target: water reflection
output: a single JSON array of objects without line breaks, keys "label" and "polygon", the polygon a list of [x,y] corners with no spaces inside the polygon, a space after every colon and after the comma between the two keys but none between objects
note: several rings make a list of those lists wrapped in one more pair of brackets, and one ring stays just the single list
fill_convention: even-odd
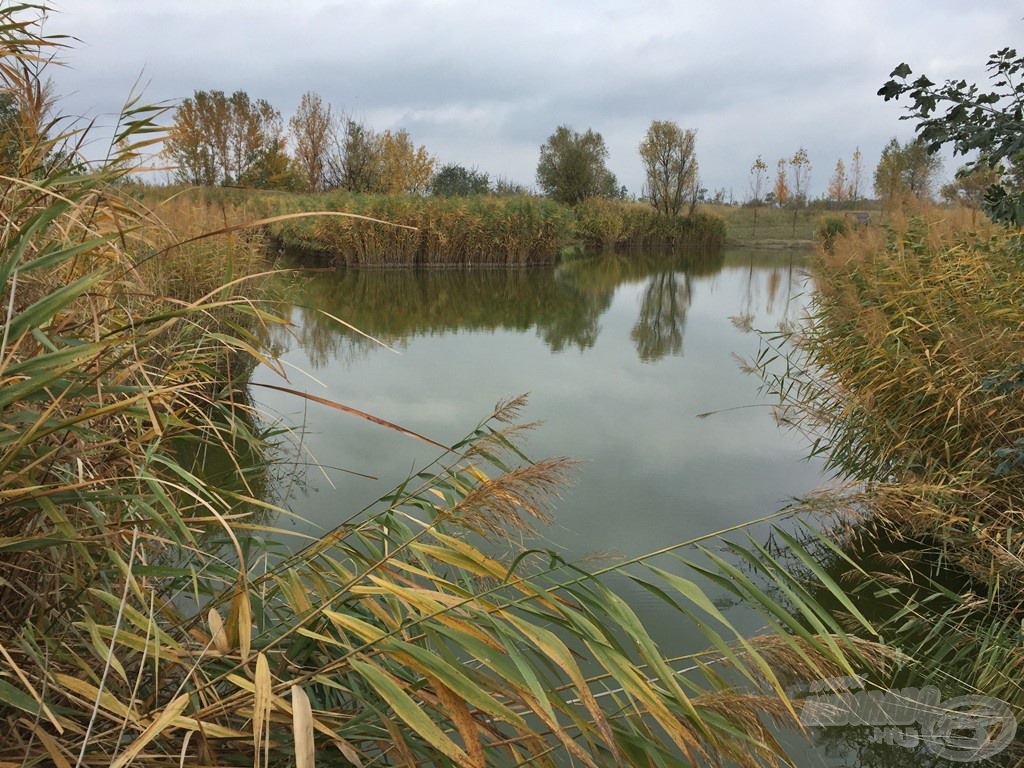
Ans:
[{"label": "water reflection", "polygon": [[[557,503],[556,524],[542,531],[540,546],[551,547],[573,561],[602,551],[632,556],[771,512],[820,483],[816,464],[801,462],[807,448],[798,435],[778,431],[768,408],[739,407],[758,403],[758,381],[742,373],[734,358],[756,356],[759,341],[729,320],[739,314],[750,314],[750,325],[771,330],[787,315],[799,317],[804,263],[800,254],[737,251],[671,256],[613,255],[584,259],[554,269],[450,271],[348,271],[315,274],[294,287],[291,311],[295,336],[281,336],[282,359],[295,374],[291,385],[375,415],[445,443],[457,442],[500,399],[530,392],[529,420],[545,422],[530,438],[526,453],[536,457],[566,455],[582,459],[575,483]],[[343,414],[297,405],[294,400],[263,389],[262,406],[305,423],[303,450],[331,467],[311,474],[291,509],[315,527],[328,529],[385,493],[435,457],[431,448]],[[661,624],[656,597],[624,585],[632,605],[673,643],[688,629]],[[342,324],[341,320],[403,352],[398,356]],[[335,467],[375,476],[377,480],[356,478]],[[720,415],[702,420],[696,417],[711,410]]]},{"label": "water reflection", "polygon": [[692,288],[689,277],[685,272],[663,271],[651,275],[644,291],[639,317],[631,332],[631,338],[635,343],[640,360],[647,362],[656,361],[667,355],[682,355],[683,345],[683,334],[687,311],[690,305]]},{"label": "water reflection", "polygon": [[726,267],[746,267],[746,286],[740,314],[753,315],[762,304],[769,315],[782,306],[785,320],[800,273],[794,254],[743,252],[717,252],[668,255],[608,254],[549,269],[445,271],[439,270],[345,270],[315,275],[297,284],[290,293],[298,341],[315,369],[341,360],[351,365],[385,344],[402,349],[410,338],[462,331],[533,331],[552,352],[593,349],[601,332],[601,318],[609,309],[616,291],[626,284],[642,284],[641,298],[630,336],[640,361],[653,363],[667,356],[682,356],[687,314],[694,300],[694,278],[714,276]]}]

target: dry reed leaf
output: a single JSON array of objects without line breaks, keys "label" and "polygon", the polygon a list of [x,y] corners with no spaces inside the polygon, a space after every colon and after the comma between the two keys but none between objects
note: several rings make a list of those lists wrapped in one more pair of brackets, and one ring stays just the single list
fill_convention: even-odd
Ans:
[{"label": "dry reed leaf", "polygon": [[242,664],[246,664],[249,659],[249,652],[252,648],[253,636],[253,612],[252,603],[249,602],[249,591],[242,590],[235,595],[239,602],[239,651],[242,655]]},{"label": "dry reed leaf", "polygon": [[55,716],[30,683],[24,672],[20,668],[4,647],[0,644],[0,652],[9,666],[15,673],[24,688],[40,706],[41,710],[45,715],[47,719],[57,730],[59,734],[64,734],[64,727]]},{"label": "dry reed leaf", "polygon": [[286,578],[279,581],[281,588],[288,596],[291,604],[296,613],[300,614],[304,614],[312,610],[312,604],[307,594],[308,587],[302,584],[300,577],[295,569],[290,569],[287,573]]},{"label": "dry reed leaf", "polygon": [[358,417],[408,436],[422,441],[437,448],[447,451],[451,448],[425,436],[368,413],[342,404],[335,401],[291,388],[270,384],[253,382],[249,386],[258,386],[263,388],[277,391],[311,401]]},{"label": "dry reed leaf", "polygon": [[182,741],[179,760],[179,768],[185,768],[188,753],[188,749],[194,732],[190,731],[185,734],[185,735]]},{"label": "dry reed leaf", "polygon": [[110,768],[123,768],[133,761],[153,739],[163,734],[168,727],[172,727],[173,721],[180,716],[189,703],[189,694],[182,694],[172,701],[163,711],[131,744],[127,750],[123,753],[111,764]]},{"label": "dry reed leaf", "polygon": [[200,721],[195,718],[186,716],[180,716],[174,720],[174,727],[184,729],[191,732],[200,732],[205,738],[214,739],[244,739],[248,733],[225,727],[209,721]]},{"label": "dry reed leaf", "polygon": [[465,699],[457,695],[435,677],[427,676],[444,709],[452,718],[466,747],[469,759],[468,768],[486,768],[486,757],[481,744],[477,720],[473,718],[467,706]]},{"label": "dry reed leaf", "polygon": [[269,718],[272,706],[272,681],[266,656],[261,652],[257,654],[254,681],[253,716],[252,724],[255,754],[255,765],[259,766],[259,755],[265,725],[269,725]]},{"label": "dry reed leaf", "polygon": [[293,731],[295,746],[295,768],[315,768],[315,753],[314,730],[311,705],[307,695],[299,686],[293,685],[291,689],[291,694],[293,714]]},{"label": "dry reed leaf", "polygon": [[95,702],[107,712],[112,714],[118,718],[132,723],[136,725],[140,725],[140,719],[138,713],[121,702],[109,691],[100,692],[98,688],[93,684],[70,675],[62,674],[57,674],[56,679],[61,686],[82,696],[90,702]]},{"label": "dry reed leaf", "polygon": [[61,750],[56,741],[37,724],[33,724],[31,730],[43,745],[56,768],[71,768],[70,763]]},{"label": "dry reed leaf", "polygon": [[208,623],[211,633],[214,646],[216,650],[223,654],[228,654],[230,650],[228,639],[223,620],[215,608],[211,608],[208,614]]}]

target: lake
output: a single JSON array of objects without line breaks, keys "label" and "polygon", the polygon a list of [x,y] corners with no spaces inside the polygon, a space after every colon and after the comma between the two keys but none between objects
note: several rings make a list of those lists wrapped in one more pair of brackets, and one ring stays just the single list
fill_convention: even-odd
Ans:
[{"label": "lake", "polygon": [[[757,354],[759,339],[741,326],[772,330],[800,320],[807,298],[806,256],[798,252],[733,249],[719,253],[663,256],[608,255],[575,261],[560,267],[523,270],[354,270],[318,273],[289,290],[293,335],[278,334],[274,341],[289,370],[290,386],[360,409],[449,445],[464,436],[503,399],[529,392],[525,420],[542,422],[524,448],[532,457],[569,456],[581,460],[574,482],[553,505],[554,521],[532,545],[550,547],[570,560],[604,564],[614,557],[632,557],[769,514],[823,483],[817,463],[804,461],[807,446],[799,435],[779,429],[759,392],[759,379],[743,372],[738,359]],[[304,423],[303,450],[326,466],[305,469],[288,505],[314,529],[329,529],[366,506],[437,456],[429,446],[363,420],[279,393],[258,389],[261,406],[293,423]],[[263,368],[254,375],[255,382],[282,383]],[[638,591],[632,597],[641,613],[651,597]],[[331,317],[350,323],[377,342],[352,331]],[[658,631],[670,639],[674,628]]]}]

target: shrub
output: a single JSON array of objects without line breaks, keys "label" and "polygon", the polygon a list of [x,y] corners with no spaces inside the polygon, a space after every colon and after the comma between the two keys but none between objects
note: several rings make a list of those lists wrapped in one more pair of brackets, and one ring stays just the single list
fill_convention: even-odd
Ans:
[{"label": "shrub", "polygon": [[827,250],[831,250],[835,240],[838,236],[847,234],[849,230],[849,225],[845,218],[838,216],[825,216],[819,220],[815,228],[815,236],[819,243]]}]

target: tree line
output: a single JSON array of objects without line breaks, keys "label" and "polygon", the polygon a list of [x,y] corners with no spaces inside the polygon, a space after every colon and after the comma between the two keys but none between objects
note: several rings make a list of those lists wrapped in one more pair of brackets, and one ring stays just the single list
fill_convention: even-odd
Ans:
[{"label": "tree line", "polygon": [[[164,148],[178,183],[206,186],[222,185],[315,192],[337,189],[370,194],[435,194],[445,196],[526,194],[525,186],[453,163],[441,166],[424,146],[416,146],[405,129],[379,131],[336,110],[313,91],[304,94],[293,117],[286,124],[279,111],[264,99],[253,99],[245,92],[212,91],[197,91],[175,110],[173,131]],[[535,181],[543,194],[571,206],[591,197],[624,198],[628,194],[607,166],[608,150],[601,134],[589,129],[582,134],[562,124],[540,148]],[[676,216],[685,208],[691,213],[700,194],[695,130],[683,130],[675,122],[654,120],[638,148],[647,179],[642,196],[661,214]]]},{"label": "tree line", "polygon": [[[174,166],[176,181],[194,185],[229,185],[317,192],[340,188],[356,192],[391,194],[425,192],[433,176],[435,161],[423,146],[416,147],[406,130],[377,132],[366,125],[336,112],[316,94],[307,91],[286,127],[279,111],[264,99],[253,100],[242,90],[229,95],[221,91],[198,91],[180,104],[175,113],[173,131],[163,150]],[[294,152],[287,152],[289,135]]]},{"label": "tree line", "polygon": [[[454,163],[440,165],[424,146],[416,146],[406,129],[379,131],[336,110],[313,91],[303,94],[295,114],[285,123],[280,112],[264,99],[252,99],[246,92],[197,91],[177,107],[173,131],[164,152],[175,168],[175,180],[183,184],[211,186],[221,185],[317,192],[337,189],[368,194],[429,194],[452,196],[527,194],[525,186]],[[898,208],[910,201],[933,201],[937,193],[944,201],[976,208],[983,204],[986,192],[1005,177],[1024,182],[1024,164],[1011,156],[998,168],[983,164],[959,170],[953,182],[937,188],[943,162],[921,138],[902,143],[894,137],[884,148],[873,176],[873,193],[884,209]],[[549,198],[571,205],[593,197],[624,199],[628,193],[607,166],[608,150],[602,135],[590,129],[580,132],[561,124],[540,147],[536,176],[537,188]],[[670,120],[653,120],[637,148],[646,179],[640,197],[666,216],[692,213],[697,203],[708,200],[700,182],[695,129],[684,129]],[[778,159],[773,179],[760,154],[750,168],[750,203],[756,209],[766,206],[798,209],[808,207],[812,165],[806,148],[800,147],[791,157]],[[833,209],[856,207],[865,197],[866,174],[859,147],[848,162],[838,158],[821,202]]]}]

